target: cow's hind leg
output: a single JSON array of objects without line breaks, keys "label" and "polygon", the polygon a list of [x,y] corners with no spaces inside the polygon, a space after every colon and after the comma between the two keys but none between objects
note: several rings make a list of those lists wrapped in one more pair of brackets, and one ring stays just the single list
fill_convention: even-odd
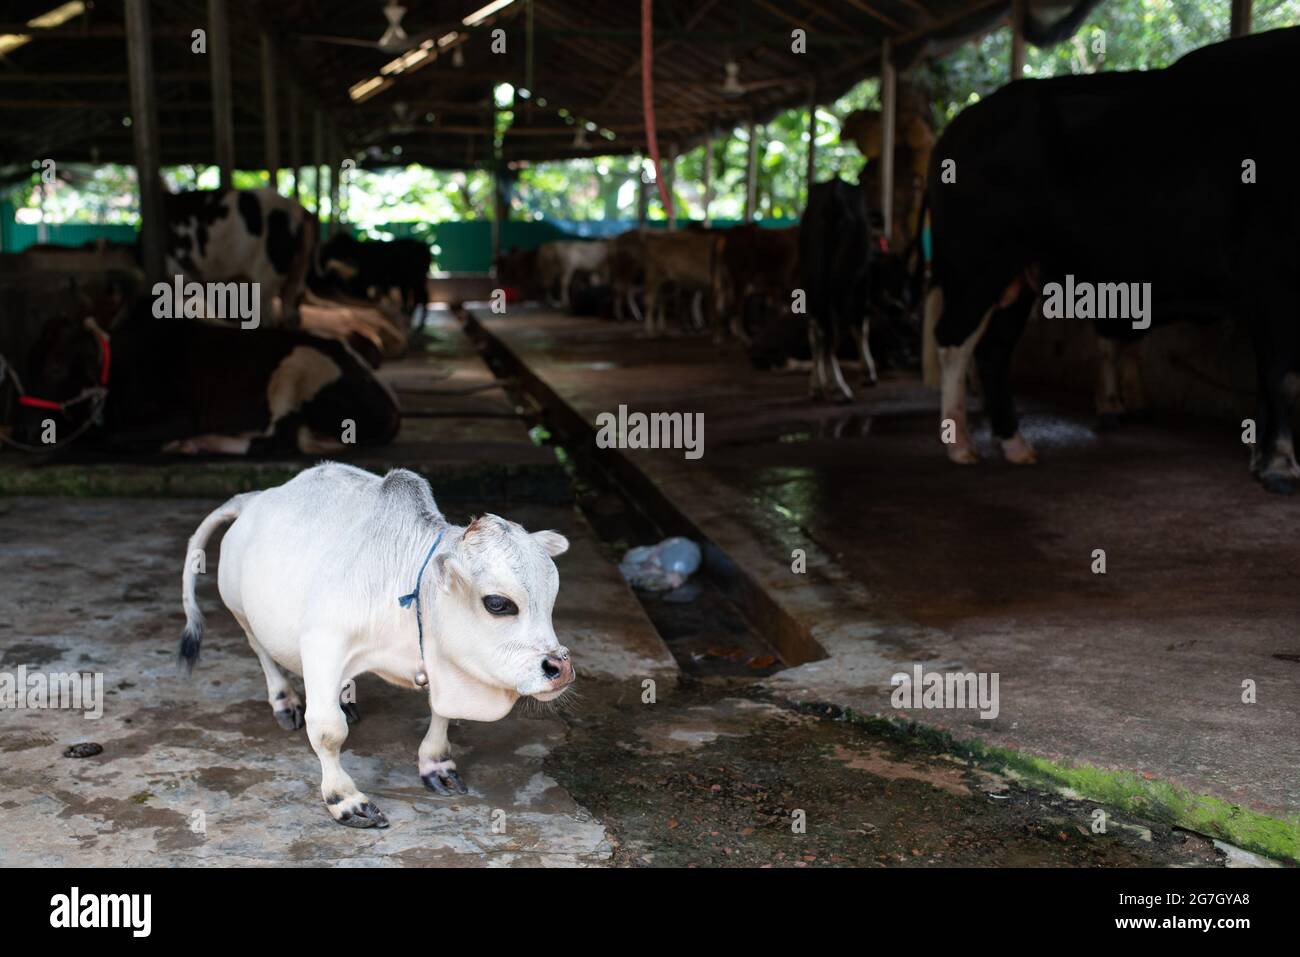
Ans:
[{"label": "cow's hind leg", "polygon": [[343,639],[329,635],[303,635],[302,646],[312,648],[312,655],[303,660],[307,704],[306,723],[309,739],[320,761],[322,770],[321,794],[330,815],[338,823],[352,828],[388,827],[387,817],[357,787],[341,765],[340,754],[348,734],[348,721],[340,702],[343,674]]},{"label": "cow's hind leg", "polygon": [[277,723],[285,730],[298,730],[304,727],[304,708],[291,683],[277,664],[257,640],[241,617],[240,621],[250,646],[256,655],[263,669],[267,685],[268,699]]},{"label": "cow's hind leg", "polygon": [[959,464],[975,464],[979,458],[969,433],[966,406],[967,375],[973,354],[988,324],[992,309],[965,338],[952,344],[945,344],[945,334],[950,305],[957,298],[946,296],[942,300],[942,313],[935,322],[935,338],[937,347],[937,362],[941,391],[941,427],[948,457],[953,462]]},{"label": "cow's hind leg", "polygon": [[1033,301],[1033,295],[1022,290],[1019,296],[1007,306],[995,310],[977,347],[975,353],[984,395],[984,408],[994,435],[1000,442],[1005,458],[1015,464],[1035,464],[1036,452],[1019,431],[1010,382],[1010,369],[1015,347],[1024,329]]},{"label": "cow's hind leg", "polygon": [[449,795],[455,792],[462,794],[468,793],[468,789],[458,773],[455,761],[451,758],[448,739],[448,720],[434,713],[427,733],[418,749],[418,767],[421,779],[427,788],[441,795]]},{"label": "cow's hind leg", "polygon": [[864,318],[860,325],[855,325],[853,331],[860,358],[863,366],[863,383],[869,386],[874,386],[878,384],[878,378],[876,366],[870,348],[869,340],[870,330],[870,318]]}]

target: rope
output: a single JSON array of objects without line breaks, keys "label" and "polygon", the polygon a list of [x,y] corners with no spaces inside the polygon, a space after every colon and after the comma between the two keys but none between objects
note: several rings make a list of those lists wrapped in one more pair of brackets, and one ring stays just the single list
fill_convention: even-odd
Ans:
[{"label": "rope", "polygon": [[642,88],[645,132],[654,170],[656,182],[667,219],[671,223],[674,219],[673,203],[660,171],[660,156],[656,136],[652,73],[653,69],[653,27],[652,0],[642,0]]}]

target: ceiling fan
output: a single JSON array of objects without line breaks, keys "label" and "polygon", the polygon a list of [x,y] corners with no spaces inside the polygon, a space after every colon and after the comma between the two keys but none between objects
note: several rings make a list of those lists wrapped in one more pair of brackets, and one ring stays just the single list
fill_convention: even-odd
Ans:
[{"label": "ceiling fan", "polygon": [[388,54],[398,54],[403,53],[415,47],[435,31],[430,31],[413,38],[406,33],[401,24],[407,9],[395,0],[387,0],[383,8],[384,15],[389,25],[378,40],[372,41],[351,37],[315,34],[299,34],[300,38],[313,41],[375,49]]},{"label": "ceiling fan", "polygon": [[735,59],[729,59],[724,63],[725,78],[718,91],[726,98],[735,99],[744,96],[749,93],[775,86],[787,85],[788,81],[784,78],[775,78],[763,79],[742,83],[740,79],[740,65]]}]

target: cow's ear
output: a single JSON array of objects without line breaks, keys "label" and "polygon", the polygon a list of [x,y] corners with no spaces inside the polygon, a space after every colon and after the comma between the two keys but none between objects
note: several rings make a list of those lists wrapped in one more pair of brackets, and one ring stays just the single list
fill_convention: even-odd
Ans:
[{"label": "cow's ear", "polygon": [[438,559],[439,587],[445,593],[451,593],[458,585],[467,585],[470,580],[465,567],[452,555],[448,554]]},{"label": "cow's ear", "polygon": [[533,539],[539,543],[552,559],[565,553],[569,547],[569,542],[567,538],[555,530],[544,530],[532,534]]}]

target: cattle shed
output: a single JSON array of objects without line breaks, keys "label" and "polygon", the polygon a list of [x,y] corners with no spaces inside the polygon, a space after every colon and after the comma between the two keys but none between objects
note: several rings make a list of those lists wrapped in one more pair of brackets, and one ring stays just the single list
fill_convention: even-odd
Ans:
[{"label": "cattle shed", "polygon": [[[0,253],[0,868],[28,868],[675,867],[1288,868],[1300,862],[1300,647],[1296,632],[1297,496],[1269,495],[1249,472],[1259,346],[1238,316],[1167,325],[1113,347],[1089,323],[1051,323],[1035,303],[1004,355],[1021,409],[1013,440],[998,432],[982,346],[1007,304],[991,305],[975,334],[952,344],[936,338],[923,181],[908,74],[995,31],[1009,32],[1006,80],[1025,78],[1026,45],[1046,50],[1075,37],[1102,0],[11,0],[0,18],[0,189],[62,164],[134,166],[141,224]],[[351,170],[398,175],[406,166],[490,178],[491,270],[433,274],[423,237],[358,241],[347,218]],[[635,219],[602,221],[511,250],[511,200],[538,165],[593,157],[639,157]],[[799,221],[764,221],[756,194],[763,124],[813,106],[797,169],[809,201]],[[703,222],[672,210],[684,154],[745,128],[744,209],[737,222],[712,219],[713,151],[702,158]],[[817,183],[816,110],[879,78],[871,135],[842,129],[868,160],[859,183]],[[163,168],[215,166],[219,190],[169,195]],[[1224,0],[1227,42],[1252,43],[1252,0]],[[1038,278],[1037,261],[997,292],[1016,306]],[[310,502],[266,490],[316,479]],[[969,404],[968,460],[949,450]],[[846,302],[851,322],[822,321]]]}]

